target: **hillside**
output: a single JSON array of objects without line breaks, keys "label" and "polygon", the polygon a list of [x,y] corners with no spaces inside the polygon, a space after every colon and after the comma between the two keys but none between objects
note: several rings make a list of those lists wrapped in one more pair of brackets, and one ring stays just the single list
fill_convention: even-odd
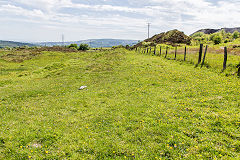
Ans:
[{"label": "hillside", "polygon": [[0,48],[9,47],[17,47],[26,46],[26,45],[31,47],[36,45],[33,44],[27,43],[18,42],[10,41],[4,41],[0,40]]},{"label": "hillside", "polygon": [[228,28],[214,29],[202,29],[197,31],[190,35],[190,36],[198,32],[203,32],[205,34],[210,34],[218,32],[222,30],[223,30],[227,33],[234,33],[232,32],[236,31],[240,32],[240,27],[237,27],[233,28]]},{"label": "hillside", "polygon": [[[65,42],[64,45],[77,44],[82,44],[80,43],[88,44],[92,47],[94,48],[105,47],[109,47],[121,45],[129,45],[131,46],[136,44],[137,42],[138,44],[138,40],[130,40],[114,39],[88,39],[90,40],[85,40],[75,41]],[[45,46],[50,46],[63,45],[63,43],[61,42],[43,42],[39,43],[35,43],[36,45]]]},{"label": "hillside", "polygon": [[143,42],[137,44],[135,47],[138,46],[144,45],[144,42],[151,43],[152,45],[165,43],[168,44],[190,44],[191,42],[191,38],[184,34],[185,33],[177,30],[170,30],[172,31],[165,32],[155,35],[152,37],[143,41]]}]

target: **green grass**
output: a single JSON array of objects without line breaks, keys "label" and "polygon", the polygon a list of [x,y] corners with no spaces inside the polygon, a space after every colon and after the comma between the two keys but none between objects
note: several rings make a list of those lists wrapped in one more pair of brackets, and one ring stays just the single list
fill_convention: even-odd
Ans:
[{"label": "green grass", "polygon": [[[240,80],[233,76],[227,77],[206,68],[195,68],[192,64],[176,61],[168,60],[161,57],[137,54],[137,53],[119,49],[115,51],[71,53],[47,52],[32,59],[19,63],[7,62],[0,59],[0,159],[139,159],[240,159],[240,136],[239,132],[240,122]],[[84,85],[89,87],[84,90],[77,89]]]},{"label": "green grass", "polygon": [[[224,55],[223,52],[224,52],[223,47],[217,46],[210,46],[206,55],[204,66],[214,71],[219,73],[222,72],[223,68]],[[231,51],[231,53],[228,53],[227,68],[224,72],[225,75],[237,75],[237,71],[238,69],[237,67],[240,63],[240,56],[238,50],[234,50],[236,51]],[[197,46],[187,46],[186,62],[196,65],[198,64],[199,51],[199,47]],[[166,53],[166,49],[168,46],[168,51],[167,58],[170,59],[174,60],[175,56],[175,47],[169,46],[163,44],[162,46],[161,44],[162,50],[162,57],[165,57]],[[176,60],[181,61],[185,60],[184,59],[184,46],[180,46],[182,47],[178,47]],[[158,57],[160,53],[160,45],[158,45],[156,49],[156,53]],[[142,50],[138,50],[139,55],[144,53],[142,52],[145,49],[140,49]],[[151,51],[151,55],[153,55],[154,51],[154,47],[152,47]],[[205,49],[204,45],[202,59],[204,54]],[[201,67],[201,63],[197,66]],[[150,53],[147,54],[150,55]]]}]

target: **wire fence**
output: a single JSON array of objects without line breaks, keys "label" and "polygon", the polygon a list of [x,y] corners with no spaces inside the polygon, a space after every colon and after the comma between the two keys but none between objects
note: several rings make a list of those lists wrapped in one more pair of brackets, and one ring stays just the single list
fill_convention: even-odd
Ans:
[{"label": "wire fence", "polygon": [[136,51],[141,54],[145,54],[159,56],[164,57],[164,58],[173,60],[182,61],[188,62],[195,65],[197,67],[204,67],[211,68],[220,72],[226,72],[226,75],[233,74],[231,75],[236,75],[240,78],[240,49],[229,48],[225,47],[221,47],[209,46],[201,44],[200,47],[185,46],[179,47],[175,47],[164,45],[157,46],[151,47],[140,47],[136,48]]}]

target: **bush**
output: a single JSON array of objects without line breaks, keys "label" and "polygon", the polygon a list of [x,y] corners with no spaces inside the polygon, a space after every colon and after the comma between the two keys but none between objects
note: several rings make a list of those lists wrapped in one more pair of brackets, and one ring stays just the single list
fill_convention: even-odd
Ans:
[{"label": "bush", "polygon": [[190,37],[194,38],[199,37],[203,37],[204,35],[204,33],[202,32],[198,32],[196,33],[195,33]]},{"label": "bush", "polygon": [[225,39],[224,42],[225,43],[231,42],[230,41],[229,39]]},{"label": "bush", "polygon": [[23,45],[25,46],[20,46],[17,48],[22,49],[27,49],[31,48],[27,45]]},{"label": "bush", "polygon": [[213,41],[215,45],[218,44],[220,44],[222,42],[222,38],[220,36],[216,35],[213,37]]},{"label": "bush", "polygon": [[67,47],[70,48],[74,48],[78,49],[78,45],[76,44],[71,44]]},{"label": "bush", "polygon": [[88,44],[80,44],[79,49],[79,50],[84,51],[91,49],[90,48]]},{"label": "bush", "polygon": [[232,39],[236,39],[239,38],[240,34],[238,31],[235,31],[232,36],[234,38]]},{"label": "bush", "polygon": [[[3,48],[5,49],[6,50],[11,50],[11,48],[7,46]],[[0,47],[2,48],[4,47]]]},{"label": "bush", "polygon": [[209,39],[210,36],[206,34],[205,34],[202,32],[198,32],[196,33],[191,36],[192,40],[196,41],[194,42],[192,41],[191,43],[201,44],[202,43],[207,43]]},{"label": "bush", "polygon": [[69,48],[76,51],[78,50],[78,48],[72,47]]},{"label": "bush", "polygon": [[112,49],[123,48],[125,47],[123,45],[119,45],[117,46],[112,46]]},{"label": "bush", "polygon": [[157,45],[157,43],[151,42],[142,42],[142,46],[144,47],[155,46]]}]

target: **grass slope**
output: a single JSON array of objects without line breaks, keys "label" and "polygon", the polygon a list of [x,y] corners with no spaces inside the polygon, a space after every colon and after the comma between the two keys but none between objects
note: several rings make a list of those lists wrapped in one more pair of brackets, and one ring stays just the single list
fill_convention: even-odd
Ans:
[{"label": "grass slope", "polygon": [[[195,68],[191,65],[164,59],[155,56],[141,55],[123,50],[83,53],[73,53],[47,52],[32,59],[21,63],[6,62],[0,59],[0,118],[0,159],[135,159],[240,159],[240,136],[239,132],[240,122],[240,101],[239,97],[240,89],[240,80],[234,77],[226,77],[206,69]],[[77,90],[82,85],[88,85],[87,90]]]}]

